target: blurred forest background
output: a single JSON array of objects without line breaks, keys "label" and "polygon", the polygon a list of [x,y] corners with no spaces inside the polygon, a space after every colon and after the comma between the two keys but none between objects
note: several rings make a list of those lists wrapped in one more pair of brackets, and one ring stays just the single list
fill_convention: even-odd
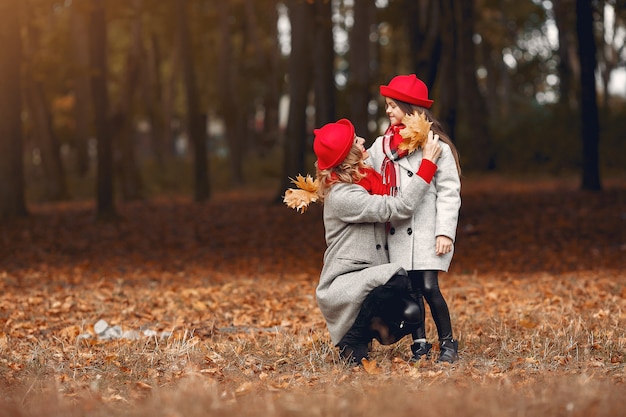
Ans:
[{"label": "blurred forest background", "polygon": [[372,141],[388,124],[377,88],[398,74],[415,73],[428,84],[436,115],[446,125],[460,151],[465,175],[488,172],[516,175],[580,176],[581,189],[601,189],[603,176],[624,176],[626,164],[625,116],[626,112],[626,0],[195,0],[0,0],[0,219],[28,214],[28,204],[46,201],[94,199],[100,216],[115,215],[117,199],[134,200],[165,194],[186,194],[205,202],[215,191],[249,187],[273,189],[278,197],[297,173],[314,172],[311,144],[313,128],[345,116],[354,122],[358,134]]},{"label": "blurred forest background", "polygon": [[[626,394],[626,123],[626,0],[0,0],[0,416],[82,415],[99,416],[313,415],[378,416],[382,415],[467,416],[562,416],[621,415]],[[415,73],[428,84],[435,112],[459,147],[464,178],[454,265],[443,281],[463,359],[451,367],[430,360],[411,366],[409,339],[390,347],[373,345],[372,357],[380,367],[348,369],[339,360],[314,297],[325,248],[322,207],[314,204],[304,216],[278,203],[292,176],[313,172],[312,129],[347,116],[370,144],[388,125],[378,88],[399,74]],[[435,325],[428,321],[429,341],[436,338]],[[108,339],[108,330],[119,331],[120,339]]]}]

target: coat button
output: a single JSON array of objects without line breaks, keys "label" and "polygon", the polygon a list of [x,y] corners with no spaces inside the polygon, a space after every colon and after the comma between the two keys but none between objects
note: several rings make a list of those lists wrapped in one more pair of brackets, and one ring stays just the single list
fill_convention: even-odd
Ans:
[{"label": "coat button", "polygon": [[407,234],[410,235],[411,235],[413,231],[412,232],[412,228],[408,228],[407,230]]},{"label": "coat button", "polygon": [[415,174],[411,171],[407,171],[407,175],[410,177],[411,177]]},{"label": "coat button", "polygon": [[395,228],[391,227],[389,231],[389,234],[394,235],[395,233]]},{"label": "coat button", "polygon": [[380,250],[382,246],[380,244],[376,244],[376,249],[379,250]]},{"label": "coat button", "polygon": [[385,251],[386,250],[388,250],[388,246],[386,243],[384,246]]}]

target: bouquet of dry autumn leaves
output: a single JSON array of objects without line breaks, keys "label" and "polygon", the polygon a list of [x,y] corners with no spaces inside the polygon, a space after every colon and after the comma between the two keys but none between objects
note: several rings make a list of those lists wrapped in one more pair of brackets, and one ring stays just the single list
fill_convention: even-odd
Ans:
[{"label": "bouquet of dry autumn leaves", "polygon": [[[405,115],[402,121],[405,127],[399,132],[403,139],[398,148],[401,150],[406,150],[410,154],[416,150],[422,148],[428,136],[432,123],[426,117],[424,113],[415,112],[415,113]],[[319,201],[318,191],[319,187],[319,179],[313,179],[311,175],[304,177],[299,174],[296,179],[290,178],[291,182],[298,188],[290,188],[286,190],[283,200],[288,207],[300,212],[304,213],[310,204]]]}]

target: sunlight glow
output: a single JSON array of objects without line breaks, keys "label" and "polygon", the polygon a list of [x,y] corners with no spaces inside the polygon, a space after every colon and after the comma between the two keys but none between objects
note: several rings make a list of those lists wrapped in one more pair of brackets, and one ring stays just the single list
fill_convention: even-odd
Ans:
[{"label": "sunlight glow", "polygon": [[611,76],[608,88],[608,90],[612,93],[610,94],[619,95],[626,98],[626,69],[621,68],[614,70],[611,74]]},{"label": "sunlight glow", "polygon": [[281,53],[284,55],[289,55],[291,51],[291,26],[287,8],[284,4],[280,3],[277,6],[278,16],[277,27],[278,35],[278,39],[280,47]]},{"label": "sunlight glow", "polygon": [[503,52],[503,60],[506,65],[511,69],[515,69],[517,66],[517,61],[516,59],[510,51],[509,48],[505,48]]}]

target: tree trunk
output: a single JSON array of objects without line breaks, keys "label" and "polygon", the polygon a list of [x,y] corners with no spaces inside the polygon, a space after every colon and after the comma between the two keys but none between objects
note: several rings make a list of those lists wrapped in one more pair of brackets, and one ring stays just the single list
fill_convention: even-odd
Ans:
[{"label": "tree trunk", "polygon": [[115,130],[113,134],[115,151],[114,163],[118,177],[122,198],[126,201],[142,199],[143,187],[137,164],[135,148],[135,130],[133,124],[133,113],[136,93],[140,82],[142,62],[142,54],[140,0],[133,0],[134,19],[131,23],[131,43],[127,55],[125,79],[122,84],[117,107],[113,119],[116,123],[112,123]]},{"label": "tree trunk", "polygon": [[74,98],[74,135],[72,144],[75,152],[75,168],[78,175],[84,177],[87,173],[89,169],[88,140],[90,136],[90,113],[91,115],[89,72],[89,50],[88,39],[85,35],[87,32],[87,25],[85,12],[75,4],[71,9],[71,27],[70,31],[71,53],[73,64],[74,76],[72,82]]},{"label": "tree trunk", "polygon": [[[335,56],[334,51],[332,15],[331,1],[319,1],[315,3],[316,11],[314,39],[313,45],[314,73],[314,90],[316,115],[315,120],[316,126],[321,126],[327,123],[335,121],[335,112],[336,92],[334,76],[334,60]],[[365,135],[368,130],[362,130],[360,134]],[[363,90],[367,94],[367,85]],[[360,110],[367,110],[367,105]],[[367,118],[367,111],[364,116]]]},{"label": "tree trunk", "polygon": [[33,139],[40,152],[44,178],[46,198],[52,200],[62,200],[68,197],[64,168],[61,158],[59,142],[54,130],[50,103],[47,101],[42,80],[42,74],[38,74],[34,64],[37,55],[41,50],[41,32],[39,28],[35,28],[30,22],[34,21],[31,8],[28,13],[29,19],[26,32],[26,40],[23,44],[23,53],[26,58],[23,72],[24,82],[24,95],[32,124]]},{"label": "tree trunk", "polygon": [[[502,122],[507,123],[513,112],[513,101],[511,91],[514,86],[513,75],[505,62],[502,58],[502,54],[501,47],[497,47],[496,55],[492,60],[497,62],[497,72],[498,76],[497,91],[498,100],[496,101]],[[517,35],[516,26],[512,23],[515,19],[507,14],[507,4],[508,0],[499,0],[499,6],[502,11],[498,22],[505,30],[504,36],[510,39],[516,39]]]},{"label": "tree trunk", "polygon": [[465,0],[455,4],[455,18],[457,30],[457,46],[459,75],[459,101],[463,110],[462,114],[465,128],[464,133],[467,144],[472,143],[465,151],[471,159],[472,166],[481,171],[494,169],[495,156],[487,123],[487,108],[476,77],[476,48],[473,41],[474,31],[474,0]]},{"label": "tree trunk", "polygon": [[576,0],[576,9],[577,21],[576,26],[578,38],[578,49],[580,65],[580,79],[581,93],[580,97],[581,111],[582,162],[582,189],[589,190],[601,190],[599,167],[599,120],[595,79],[596,57],[596,47],[593,29],[593,18],[591,6],[589,0]]},{"label": "tree trunk", "polygon": [[241,88],[238,82],[239,74],[238,67],[233,57],[233,48],[231,43],[230,12],[230,6],[228,2],[218,1],[220,44],[218,66],[217,89],[220,99],[220,114],[225,124],[225,137],[228,144],[231,167],[231,182],[235,185],[243,184],[243,173],[242,169],[243,157],[246,150],[245,145],[247,106],[240,104]]},{"label": "tree trunk", "polygon": [[431,86],[435,85],[439,65],[441,60],[442,46],[440,32],[440,19],[441,11],[439,5],[439,0],[404,0],[405,19],[408,31],[410,49],[413,60],[413,69],[416,75],[428,85]]},{"label": "tree trunk", "polygon": [[162,82],[160,69],[161,63],[159,44],[156,34],[152,33],[150,37],[150,42],[148,48],[145,48],[145,63],[141,66],[142,74],[141,89],[143,101],[146,107],[146,114],[150,127],[150,141],[154,157],[157,167],[161,170],[165,170],[165,144],[168,130],[164,124],[164,120],[162,112]]},{"label": "tree trunk", "polygon": [[[268,15],[264,14],[270,12],[270,16],[276,16],[266,9],[274,10],[276,14],[276,5],[274,1],[261,3],[254,0],[245,0],[244,4],[244,8],[246,27],[244,31],[248,40],[253,46],[254,67],[261,82],[267,80],[268,82],[265,93],[261,93],[258,99],[267,100],[269,89],[273,87],[270,83],[273,74],[268,77],[266,74],[273,71],[266,50],[263,45],[267,42],[269,43],[268,35],[263,32],[263,20]],[[263,154],[265,151],[264,146],[265,136],[263,132],[259,132],[256,125],[257,109],[257,103],[251,103],[253,105],[244,106],[245,111],[244,120],[245,126],[247,127],[243,133],[243,138],[246,154],[252,149]],[[239,155],[239,168],[242,176],[242,165],[244,155]],[[242,97],[237,100],[250,103],[251,102]],[[244,54],[243,60],[249,59],[248,54]],[[274,26],[276,26],[276,20],[273,20]],[[275,30],[271,36],[276,36]],[[252,120],[252,124],[247,121]]]},{"label": "tree trunk", "polygon": [[40,151],[45,183],[45,195],[47,199],[55,201],[63,200],[68,197],[64,168],[61,159],[59,142],[52,125],[52,116],[44,94],[43,87],[40,82],[36,80],[32,73],[32,70],[27,70],[25,74],[25,97],[33,125],[32,127],[34,142],[38,147]]},{"label": "tree trunk", "polygon": [[[493,46],[489,39],[483,38],[481,43],[482,57],[483,59],[481,63],[486,69],[488,75],[485,80],[486,98],[486,104],[488,115],[499,123],[502,119],[505,113],[500,104],[500,100],[499,89],[503,64],[502,59],[499,59],[501,52]],[[491,57],[498,57],[498,59],[494,59]]]},{"label": "tree trunk", "polygon": [[97,173],[97,218],[103,220],[109,220],[117,216],[114,201],[113,148],[109,127],[109,100],[107,88],[107,42],[106,37],[107,33],[106,20],[105,0],[92,0],[90,40],[90,56],[92,71],[92,94],[93,100],[94,122],[97,141],[97,160],[98,164]]},{"label": "tree trunk", "polygon": [[266,71],[265,76],[267,89],[263,99],[263,103],[265,114],[263,126],[262,145],[262,152],[281,142],[281,135],[279,115],[279,105],[281,93],[281,88],[284,72],[280,64],[281,59],[280,48],[278,42],[278,32],[276,23],[278,18],[278,13],[276,7],[274,7],[265,13],[269,13],[270,27],[264,52],[264,59]]},{"label": "tree trunk", "polygon": [[22,57],[19,16],[19,5],[9,2],[0,2],[0,66],[0,221],[27,215],[24,193],[24,183],[21,113],[22,108],[20,87],[21,79],[20,69]]},{"label": "tree trunk", "polygon": [[365,136],[369,136],[368,121],[369,117],[368,110],[368,105],[371,95],[369,90],[370,84],[370,29],[374,19],[374,3],[369,1],[362,1],[354,3],[354,25],[350,33],[349,69],[350,69],[348,82],[350,118],[355,128],[357,135]]},{"label": "tree trunk", "polygon": [[[443,0],[440,2],[441,18],[441,32],[442,50],[446,51],[442,56],[439,81],[437,90],[439,99],[435,103],[436,106],[438,102],[438,113],[440,121],[444,124],[450,137],[455,137],[457,121],[458,86],[457,75],[457,38],[453,4],[455,0]],[[432,85],[428,88],[432,91]]]},{"label": "tree trunk", "polygon": [[192,54],[191,34],[189,29],[188,12],[189,0],[184,0],[176,7],[178,18],[178,30],[180,35],[181,57],[183,69],[185,93],[186,97],[187,119],[189,138],[194,150],[194,196],[196,202],[202,202],[210,199],[210,187],[208,175],[209,171],[209,166],[207,154],[206,135],[206,131],[199,108],[194,64]]},{"label": "tree trunk", "polygon": [[180,31],[177,31],[173,46],[170,52],[168,60],[170,64],[170,70],[163,85],[161,107],[163,115],[164,141],[164,148],[172,154],[176,149],[175,143],[178,132],[174,132],[173,126],[174,114],[174,103],[176,100],[177,87],[176,89],[178,78],[179,80],[182,65]]},{"label": "tree trunk", "polygon": [[314,6],[303,0],[289,0],[289,13],[291,24],[291,51],[288,63],[289,97],[289,110],[283,160],[283,175],[277,199],[280,199],[286,189],[290,187],[289,177],[293,178],[298,174],[305,172],[305,159],[307,138],[306,121],[306,110],[312,75],[312,66],[310,57],[311,37],[313,29]]},{"label": "tree trunk", "polygon": [[557,52],[559,59],[558,67],[559,81],[559,102],[570,110],[576,108],[576,95],[575,84],[573,83],[574,73],[572,54],[572,48],[575,41],[575,0],[553,0],[555,21],[558,31],[559,48]]}]

